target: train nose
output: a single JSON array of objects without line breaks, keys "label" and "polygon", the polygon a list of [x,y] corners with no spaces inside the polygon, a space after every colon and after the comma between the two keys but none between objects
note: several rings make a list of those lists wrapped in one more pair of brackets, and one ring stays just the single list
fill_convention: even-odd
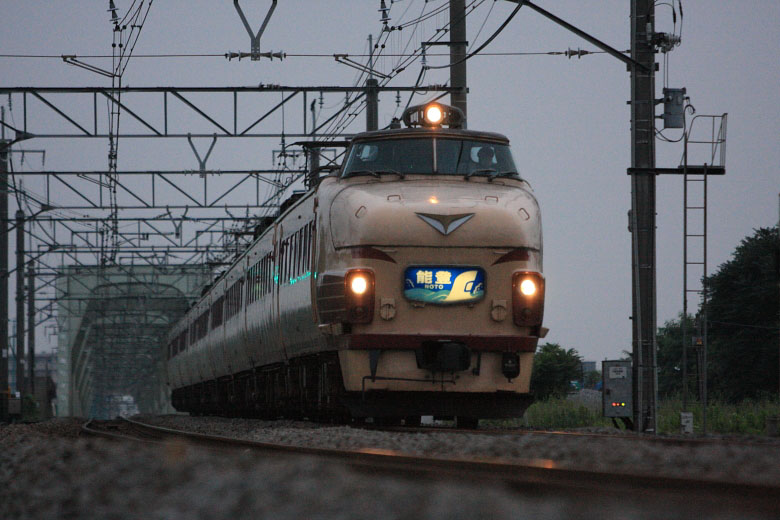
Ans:
[{"label": "train nose", "polygon": [[[331,210],[333,244],[336,248],[370,244],[380,246],[398,246],[446,247],[457,245],[475,245],[495,247],[541,247],[541,230],[538,206],[532,194],[523,190],[494,188],[495,195],[476,192],[460,186],[446,186],[447,199],[442,196],[433,203],[429,200],[432,188],[426,185],[409,187],[403,190],[395,186],[374,185],[361,191],[345,189],[334,200]],[[445,188],[437,187],[443,193]]]}]

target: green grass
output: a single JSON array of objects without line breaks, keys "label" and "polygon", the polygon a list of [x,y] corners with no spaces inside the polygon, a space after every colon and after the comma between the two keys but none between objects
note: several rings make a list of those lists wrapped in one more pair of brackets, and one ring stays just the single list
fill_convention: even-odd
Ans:
[{"label": "green grass", "polygon": [[531,405],[521,419],[514,419],[500,422],[500,426],[513,427],[523,427],[537,429],[558,429],[592,427],[612,427],[611,420],[601,417],[600,413],[575,402],[556,398],[543,401],[538,401]]},{"label": "green grass", "polygon": [[[707,407],[707,433],[758,434],[765,434],[767,417],[780,415],[780,402],[769,400],[756,401],[747,400],[736,404],[724,403],[716,401],[709,403]],[[679,415],[682,410],[682,399],[675,398],[661,401],[658,409],[659,431],[663,433],[679,433]],[[700,403],[689,401],[689,411],[694,413],[694,433],[703,433],[703,407]]]},{"label": "green grass", "polygon": [[[534,403],[526,412],[523,418],[499,422],[503,426],[518,426],[539,429],[563,429],[593,427],[612,427],[612,421],[601,416],[601,411],[590,409],[578,403],[563,399],[551,399]],[[736,434],[765,434],[766,418],[772,416],[780,416],[780,403],[772,400],[746,401],[736,404],[710,402],[707,408],[707,433]],[[683,404],[679,398],[661,401],[658,410],[659,433],[674,434],[680,432],[680,413]],[[699,403],[689,402],[689,410],[694,413],[694,433],[702,433],[702,407]]]}]

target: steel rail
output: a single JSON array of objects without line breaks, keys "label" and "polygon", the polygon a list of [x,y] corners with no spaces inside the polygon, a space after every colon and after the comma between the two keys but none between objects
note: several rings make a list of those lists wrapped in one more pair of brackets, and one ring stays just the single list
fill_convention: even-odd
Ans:
[{"label": "steel rail", "polygon": [[619,432],[611,433],[578,432],[551,430],[532,430],[521,428],[491,428],[471,429],[446,426],[374,426],[363,424],[353,428],[398,433],[444,433],[467,434],[495,436],[502,435],[527,435],[587,438],[595,438],[620,441],[642,441],[661,444],[682,446],[709,445],[723,445],[757,447],[776,447],[780,450],[780,442],[770,438],[763,440],[748,440],[736,438],[680,437],[669,437],[661,435],[643,435]]},{"label": "steel rail", "polygon": [[170,440],[183,440],[196,446],[219,450],[232,449],[249,450],[267,454],[312,456],[337,461],[374,473],[387,473],[403,476],[421,476],[483,482],[488,481],[501,482],[521,491],[540,490],[592,494],[597,493],[624,498],[630,496],[644,500],[664,498],[681,501],[698,500],[717,511],[725,509],[780,515],[780,485],[723,482],[718,480],[644,475],[632,473],[617,473],[565,468],[551,459],[534,459],[508,462],[500,459],[443,458],[414,455],[386,449],[350,449],[346,450],[278,444],[190,432],[152,425],[128,419],[121,419],[136,435],[99,430],[91,426],[92,420],[83,426],[83,433],[117,439],[158,443]]}]

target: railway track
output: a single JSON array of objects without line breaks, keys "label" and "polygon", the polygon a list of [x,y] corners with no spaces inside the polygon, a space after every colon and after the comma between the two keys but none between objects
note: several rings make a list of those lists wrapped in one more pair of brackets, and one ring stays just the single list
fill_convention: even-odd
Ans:
[{"label": "railway track", "polygon": [[155,426],[123,418],[117,421],[89,422],[81,430],[86,435],[99,436],[124,441],[160,443],[178,442],[213,450],[252,452],[264,457],[295,456],[312,456],[345,464],[356,470],[374,474],[388,474],[404,478],[450,479],[477,482],[483,485],[505,485],[519,492],[534,495],[556,493],[590,500],[617,501],[652,504],[657,507],[659,500],[668,502],[671,508],[690,508],[695,506],[697,512],[722,513],[726,511],[780,517],[780,486],[726,482],[713,480],[641,475],[565,468],[553,460],[545,459],[507,462],[497,459],[473,459],[430,457],[380,449],[363,449],[345,450],[276,444],[196,433]]},{"label": "railway track", "polygon": [[375,426],[366,424],[353,427],[362,429],[388,432],[409,433],[448,433],[486,435],[494,436],[505,435],[527,435],[572,437],[602,439],[613,440],[640,441],[679,446],[714,445],[766,446],[780,448],[780,443],[768,437],[766,441],[758,440],[745,440],[737,438],[687,437],[675,437],[660,435],[651,435],[611,433],[578,432],[547,430],[532,430],[521,428],[493,428],[471,429],[443,426]]}]

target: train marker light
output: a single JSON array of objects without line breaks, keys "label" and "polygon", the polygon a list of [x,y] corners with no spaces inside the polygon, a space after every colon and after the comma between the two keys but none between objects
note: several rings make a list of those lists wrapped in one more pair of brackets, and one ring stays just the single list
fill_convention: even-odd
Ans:
[{"label": "train marker light", "polygon": [[521,282],[520,286],[520,290],[523,294],[527,296],[531,296],[536,293],[536,286],[534,282],[530,279],[526,279]]},{"label": "train marker light", "polygon": [[364,276],[357,275],[352,278],[350,287],[352,291],[356,294],[361,295],[366,291],[368,285]]}]

